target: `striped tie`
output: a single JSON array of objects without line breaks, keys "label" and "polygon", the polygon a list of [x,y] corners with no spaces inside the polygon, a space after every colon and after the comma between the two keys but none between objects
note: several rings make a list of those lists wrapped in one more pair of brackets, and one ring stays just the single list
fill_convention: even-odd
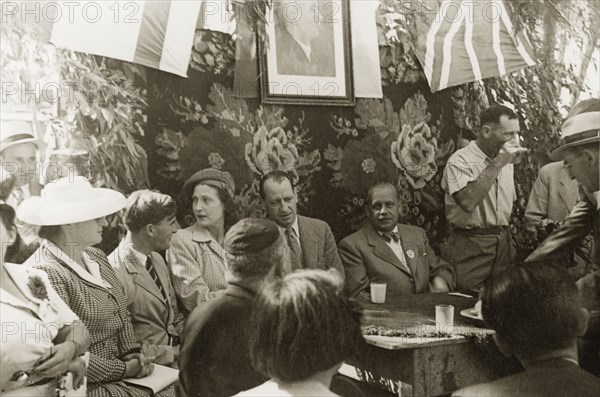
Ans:
[{"label": "striped tie", "polygon": [[297,238],[296,238],[294,229],[290,225],[285,232],[288,245],[291,251],[291,262],[293,271],[303,268],[302,263],[301,248]]},{"label": "striped tie", "polygon": [[146,268],[151,277],[160,291],[165,301],[167,300],[166,293],[159,279],[158,275],[154,266],[151,260],[150,256],[148,256],[147,259],[146,264]]}]

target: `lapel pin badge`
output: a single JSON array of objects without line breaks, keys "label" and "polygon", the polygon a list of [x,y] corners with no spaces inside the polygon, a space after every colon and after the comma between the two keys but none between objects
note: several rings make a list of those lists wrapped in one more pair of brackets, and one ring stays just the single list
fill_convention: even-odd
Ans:
[{"label": "lapel pin badge", "polygon": [[407,250],[407,252],[406,253],[409,258],[413,259],[415,256],[415,252],[412,250]]}]

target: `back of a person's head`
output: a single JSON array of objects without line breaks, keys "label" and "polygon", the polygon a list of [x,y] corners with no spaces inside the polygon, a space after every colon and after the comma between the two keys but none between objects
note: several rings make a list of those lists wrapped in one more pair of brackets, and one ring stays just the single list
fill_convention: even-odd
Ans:
[{"label": "back of a person's head", "polygon": [[238,279],[265,278],[273,268],[282,266],[282,262],[285,254],[287,246],[276,224],[266,219],[245,218],[233,225],[225,236],[223,244],[228,269],[232,275]]},{"label": "back of a person's head", "polygon": [[301,270],[266,284],[259,292],[253,318],[250,349],[251,360],[256,369],[265,375],[282,382],[292,382],[306,379],[318,373],[332,368],[344,361],[362,340],[360,328],[360,314],[342,294],[343,280],[335,270]]},{"label": "back of a person's head", "polygon": [[177,211],[177,206],[175,200],[168,195],[149,190],[139,190],[129,194],[123,216],[125,224],[130,231],[137,232],[147,225],[152,224],[157,224],[167,218],[174,217]]},{"label": "back of a person's head", "polygon": [[482,314],[485,324],[496,331],[498,338],[509,347],[512,352],[522,357],[527,357],[565,348],[578,336],[581,323],[580,318],[582,303],[575,285],[562,266],[546,263],[526,263],[507,268],[486,281],[482,294]]}]

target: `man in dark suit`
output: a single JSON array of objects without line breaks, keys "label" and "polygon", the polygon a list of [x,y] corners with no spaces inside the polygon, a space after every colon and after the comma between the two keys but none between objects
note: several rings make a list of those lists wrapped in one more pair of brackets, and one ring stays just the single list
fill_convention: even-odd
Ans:
[{"label": "man in dark suit", "polygon": [[507,268],[486,281],[482,294],[482,316],[487,327],[495,330],[494,339],[500,350],[507,355],[514,355],[525,368],[525,372],[514,375],[489,383],[470,386],[456,391],[453,396],[459,397],[478,396],[526,396],[530,397],[563,396],[600,396],[600,379],[580,368],[578,364],[577,345],[577,338],[585,333],[588,324],[589,314],[582,306],[581,297],[564,268],[547,263],[532,263]]},{"label": "man in dark suit", "polygon": [[298,1],[284,0],[280,3],[275,3],[275,12],[277,16],[275,26],[275,44],[278,74],[291,75],[326,76],[335,77],[335,62],[333,28],[332,23],[325,21],[321,14],[319,1]]},{"label": "man in dark suit", "polygon": [[344,271],[340,257],[338,253],[334,237],[328,224],[317,219],[297,215],[297,197],[291,177],[284,171],[271,171],[263,176],[260,182],[260,192],[268,217],[277,224],[288,243],[290,249],[291,263],[291,269],[284,269],[283,273],[302,268],[328,269],[333,268],[340,272],[343,277]]},{"label": "man in dark suit", "polygon": [[253,368],[249,356],[249,336],[250,318],[256,293],[266,278],[281,261],[285,251],[285,243],[276,225],[268,220],[246,218],[234,225],[227,233],[224,239],[224,246],[228,271],[227,276],[228,286],[223,295],[194,309],[187,319],[183,334],[183,340],[179,360],[181,386],[188,397],[231,396],[264,383],[268,379]]},{"label": "man in dark suit", "polygon": [[378,282],[387,283],[387,296],[409,295],[421,293],[450,291],[455,285],[454,269],[446,262],[436,256],[429,245],[425,231],[418,227],[398,223],[399,213],[399,200],[396,188],[389,183],[379,183],[370,187],[367,198],[367,211],[369,223],[361,229],[343,239],[340,243],[339,248],[346,275],[346,290],[350,297],[355,297],[360,294],[367,295],[370,282]]}]

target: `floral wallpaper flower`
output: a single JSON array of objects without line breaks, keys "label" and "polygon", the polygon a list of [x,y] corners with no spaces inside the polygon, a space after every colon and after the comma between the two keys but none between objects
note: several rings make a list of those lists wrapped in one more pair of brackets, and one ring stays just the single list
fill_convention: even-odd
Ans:
[{"label": "floral wallpaper flower", "polygon": [[407,179],[413,188],[418,189],[423,188],[427,181],[431,180],[437,171],[437,167],[435,162],[437,151],[437,141],[433,136],[429,127],[426,123],[421,122],[413,128],[408,125],[404,125],[396,141],[391,144],[391,151],[392,161],[398,168],[404,172]]}]

